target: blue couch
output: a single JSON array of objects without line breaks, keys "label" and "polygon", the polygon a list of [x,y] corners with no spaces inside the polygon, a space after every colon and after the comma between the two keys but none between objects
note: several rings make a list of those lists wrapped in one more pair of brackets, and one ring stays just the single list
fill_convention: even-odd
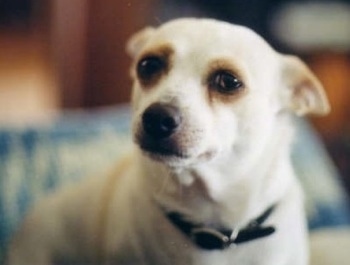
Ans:
[{"label": "blue couch", "polygon": [[[91,112],[81,111],[67,112],[49,122],[19,127],[0,125],[0,264],[11,236],[18,226],[29,208],[34,202],[57,188],[79,180],[86,176],[108,169],[131,144],[130,135],[130,110],[128,106],[120,106],[115,108],[99,110]],[[298,128],[297,139],[292,157],[296,171],[300,178],[305,189],[307,209],[310,229],[313,230],[325,227],[346,226],[350,224],[350,216],[347,197],[339,181],[339,177],[313,129],[303,120],[297,119]]]}]

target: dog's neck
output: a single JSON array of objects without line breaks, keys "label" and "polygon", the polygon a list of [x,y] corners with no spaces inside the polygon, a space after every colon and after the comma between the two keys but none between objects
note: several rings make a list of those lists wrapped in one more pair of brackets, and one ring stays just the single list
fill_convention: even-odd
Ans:
[{"label": "dog's neck", "polygon": [[229,167],[232,157],[228,157],[212,162],[175,170],[169,168],[158,163],[151,162],[145,157],[143,171],[146,175],[144,178],[151,194],[162,207],[181,212],[200,222],[218,223],[230,226],[235,225],[243,225],[257,215],[264,209],[277,202],[281,199],[293,177],[290,161],[290,146],[293,130],[285,119],[281,119],[280,123],[271,137],[262,153],[258,156],[248,169],[244,171]]}]

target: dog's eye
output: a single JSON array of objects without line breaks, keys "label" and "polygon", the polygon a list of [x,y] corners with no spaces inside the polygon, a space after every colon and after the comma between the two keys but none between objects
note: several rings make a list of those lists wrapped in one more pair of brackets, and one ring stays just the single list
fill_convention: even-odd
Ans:
[{"label": "dog's eye", "polygon": [[211,87],[217,90],[218,92],[228,94],[233,93],[242,88],[243,87],[243,83],[235,76],[228,72],[224,71],[221,71],[214,74],[211,79]]},{"label": "dog's eye", "polygon": [[160,73],[165,67],[165,63],[161,58],[154,56],[150,56],[140,60],[137,66],[137,73],[139,77],[143,80],[148,80],[155,76],[155,75]]}]

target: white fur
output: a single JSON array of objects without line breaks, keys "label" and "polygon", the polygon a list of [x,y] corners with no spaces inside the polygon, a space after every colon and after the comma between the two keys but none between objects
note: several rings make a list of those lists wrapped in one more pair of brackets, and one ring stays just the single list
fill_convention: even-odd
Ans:
[{"label": "white fur", "polygon": [[[141,117],[146,108],[156,102],[175,104],[181,111],[185,125],[179,134],[179,148],[187,154],[186,158],[153,157],[136,147],[129,159],[107,176],[100,176],[60,192],[39,203],[29,215],[11,244],[8,265],[28,264],[45,265],[62,260],[107,264],[221,264],[304,265],[308,263],[307,242],[302,194],[290,163],[290,149],[293,133],[289,115],[311,113],[327,113],[328,103],[320,84],[303,63],[296,59],[276,53],[266,42],[253,32],[243,27],[213,20],[180,19],[165,24],[157,29],[149,28],[133,36],[128,45],[128,51],[136,62],[143,52],[161,44],[170,45],[174,51],[171,69],[153,88],[144,89],[132,69],[134,81],[133,96],[133,133],[137,134],[140,129]],[[197,221],[205,223],[221,224],[231,228],[242,227],[276,202],[278,206],[267,222],[276,227],[277,232],[268,237],[221,251],[202,251],[168,221],[161,209],[165,208],[182,212]],[[229,102],[223,102],[216,98],[209,105],[207,88],[203,80],[212,60],[219,59],[228,59],[243,73],[246,92],[242,96]]]}]

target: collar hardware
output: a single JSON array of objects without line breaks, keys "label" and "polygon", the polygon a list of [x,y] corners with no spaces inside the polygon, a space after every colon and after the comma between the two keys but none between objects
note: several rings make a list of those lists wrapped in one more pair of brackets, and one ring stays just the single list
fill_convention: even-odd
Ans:
[{"label": "collar hardware", "polygon": [[191,232],[191,238],[194,243],[200,247],[204,249],[210,250],[217,249],[224,249],[230,246],[231,242],[230,237],[224,234],[217,230],[209,228],[204,227],[202,228],[194,228]]},{"label": "collar hardware", "polygon": [[232,230],[228,229],[217,229],[189,221],[186,217],[177,212],[170,212],[166,214],[168,218],[179,230],[190,238],[195,245],[204,250],[222,250],[226,249],[232,245],[236,245],[244,243],[266,237],[274,233],[276,229],[272,226],[263,226],[263,224],[273,211],[276,205],[272,205],[257,218],[251,221],[245,228]]}]

